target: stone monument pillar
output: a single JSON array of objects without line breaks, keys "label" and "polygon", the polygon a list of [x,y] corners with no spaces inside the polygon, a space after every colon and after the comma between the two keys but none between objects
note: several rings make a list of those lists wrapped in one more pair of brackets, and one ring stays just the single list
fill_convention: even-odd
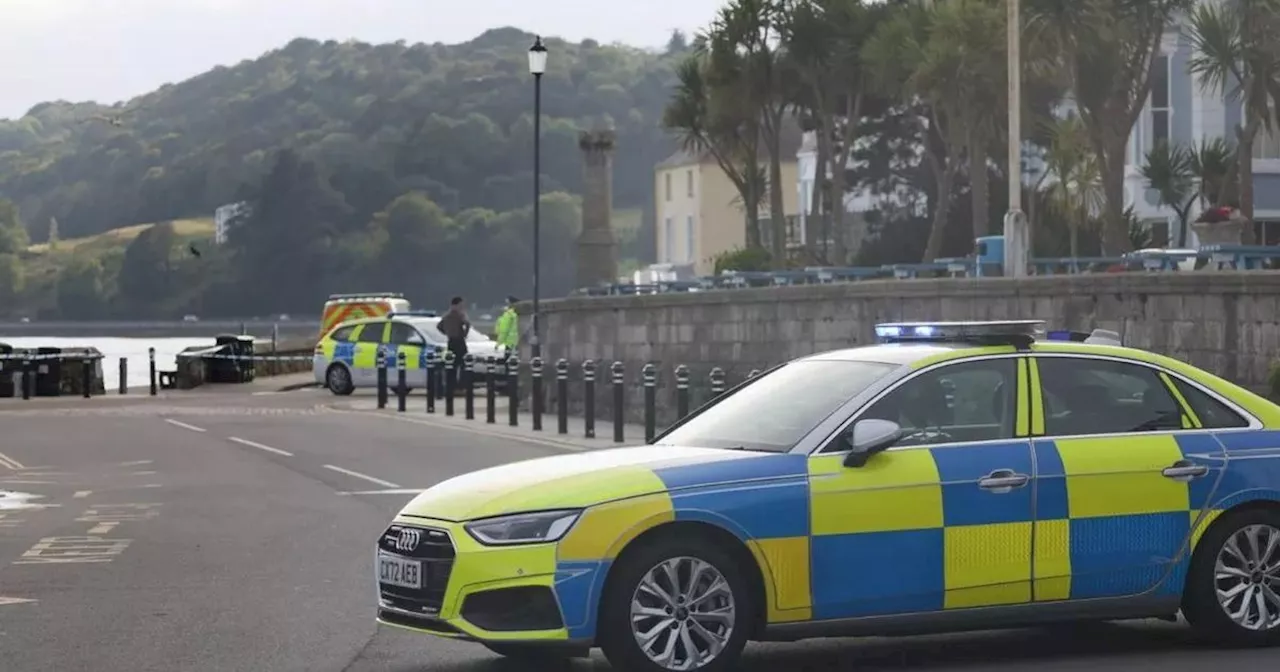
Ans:
[{"label": "stone monument pillar", "polygon": [[614,148],[616,135],[613,130],[593,130],[580,132],[579,145],[584,155],[584,189],[582,209],[582,229],[578,241],[577,270],[577,287],[581,288],[617,282],[616,240],[611,224],[612,202],[612,152]]}]

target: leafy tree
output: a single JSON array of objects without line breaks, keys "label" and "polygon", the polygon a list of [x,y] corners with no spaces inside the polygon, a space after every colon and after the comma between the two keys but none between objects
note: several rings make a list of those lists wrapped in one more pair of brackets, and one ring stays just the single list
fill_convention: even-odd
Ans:
[{"label": "leafy tree", "polygon": [[1088,134],[1089,141],[1097,160],[1105,197],[1105,219],[1102,234],[1103,249],[1106,254],[1119,254],[1131,249],[1124,209],[1124,172],[1126,148],[1130,133],[1149,97],[1154,58],[1159,52],[1161,40],[1173,17],[1191,6],[1193,0],[1027,0],[1023,6],[1029,20],[1023,37],[1027,42],[1050,46],[1055,51],[1057,64],[1066,75],[1072,95]]},{"label": "leafy tree", "polygon": [[19,254],[26,251],[29,244],[29,237],[21,221],[17,207],[13,202],[0,198],[0,254]]},{"label": "leafy tree", "polygon": [[[1280,92],[1280,49],[1275,42],[1275,36],[1280,29],[1280,0],[1236,0],[1228,3],[1198,5],[1190,14],[1189,33],[1195,52],[1188,65],[1188,71],[1199,77],[1204,87],[1225,95],[1230,100],[1243,104],[1244,121],[1236,127],[1235,174],[1239,207],[1243,216],[1252,221],[1254,212],[1253,183],[1253,148],[1259,131],[1277,131],[1274,119],[1273,96]],[[1255,242],[1255,228],[1247,226],[1244,233],[1246,244]],[[1222,203],[1207,203],[1207,207]]]},{"label": "leafy tree", "polygon": [[173,264],[172,260],[175,244],[175,234],[172,222],[161,222],[143,231],[126,247],[117,282],[121,297],[130,305],[130,309],[152,314],[172,291]]},{"label": "leafy tree", "polygon": [[18,255],[10,253],[1,253],[0,258],[0,315],[14,312],[25,288],[25,279],[22,261]]},{"label": "leafy tree", "polygon": [[1173,210],[1178,219],[1177,247],[1185,247],[1186,243],[1188,220],[1191,208],[1199,196],[1196,184],[1192,152],[1183,146],[1162,141],[1146,154],[1141,171],[1148,187],[1156,191],[1160,204]]},{"label": "leafy tree", "polygon": [[56,301],[59,314],[65,319],[93,319],[103,315],[104,308],[103,274],[101,264],[94,258],[77,254],[58,276],[56,295]]}]

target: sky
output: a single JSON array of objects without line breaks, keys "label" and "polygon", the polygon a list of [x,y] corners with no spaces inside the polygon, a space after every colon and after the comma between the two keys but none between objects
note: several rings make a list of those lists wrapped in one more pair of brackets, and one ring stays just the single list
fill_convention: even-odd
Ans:
[{"label": "sky", "polygon": [[0,53],[0,118],[17,118],[37,103],[54,100],[117,102],[201,73],[217,65],[230,65],[282,46],[295,37],[376,42],[464,42],[491,28],[509,26],[575,41],[590,38],[604,43],[619,42],[645,47],[661,47],[675,28],[691,32],[709,24],[722,0],[393,0],[0,0],[0,26],[4,27]]}]

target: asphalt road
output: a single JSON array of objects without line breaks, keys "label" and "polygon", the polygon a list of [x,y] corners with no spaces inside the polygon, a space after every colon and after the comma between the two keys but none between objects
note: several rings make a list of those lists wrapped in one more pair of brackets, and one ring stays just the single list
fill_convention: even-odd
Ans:
[{"label": "asphalt road", "polygon": [[[281,394],[194,394],[80,402],[0,402],[0,489],[39,495],[16,509],[12,495],[0,500],[0,668],[7,672],[78,670],[133,672],[498,672],[524,669],[475,646],[375,626],[371,545],[394,513],[419,489],[459,473],[501,463],[553,454],[563,448],[372,414],[334,411],[331,398],[317,390]],[[751,646],[742,670],[876,670],[1199,671],[1213,666],[1245,672],[1275,670],[1280,651],[1219,651],[1198,646],[1182,625],[1144,622],[901,639],[839,640]],[[573,670],[607,670],[599,654],[571,665]]]}]

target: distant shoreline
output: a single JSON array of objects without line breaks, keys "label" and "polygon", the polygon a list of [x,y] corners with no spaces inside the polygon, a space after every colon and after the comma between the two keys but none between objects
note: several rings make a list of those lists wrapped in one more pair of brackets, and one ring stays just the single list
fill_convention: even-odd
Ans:
[{"label": "distant shoreline", "polygon": [[0,322],[0,341],[5,337],[37,338],[42,337],[78,337],[153,338],[175,337],[210,338],[220,334],[238,334],[242,332],[261,338],[270,338],[274,328],[281,337],[308,336],[318,336],[320,325],[318,321],[213,320],[195,322],[175,321],[56,321]]}]

